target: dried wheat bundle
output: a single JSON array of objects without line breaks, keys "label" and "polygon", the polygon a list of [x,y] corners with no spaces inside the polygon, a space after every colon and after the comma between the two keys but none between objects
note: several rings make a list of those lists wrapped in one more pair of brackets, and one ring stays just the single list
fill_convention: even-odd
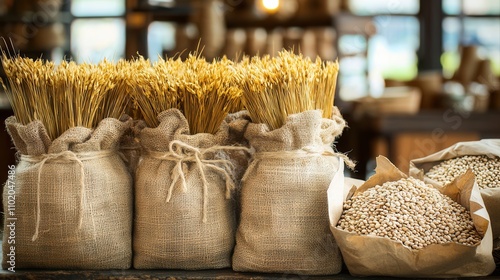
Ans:
[{"label": "dried wheat bundle", "polygon": [[9,58],[4,53],[2,61],[7,78],[7,85],[1,82],[7,94],[17,120],[24,125],[32,121],[39,120],[43,123],[51,139],[55,139],[68,129],[73,127],[80,126],[94,129],[102,119],[108,117],[119,118],[124,111],[129,101],[125,92],[123,92],[124,87],[115,85],[119,79],[116,74],[116,67],[106,61],[96,65],[88,64],[77,64],[73,61],[69,62],[63,61],[60,65],[56,65],[52,62],[39,59],[35,60],[18,56]]},{"label": "dried wheat bundle", "polygon": [[[123,97],[127,98],[127,106],[124,112],[134,119],[137,120],[143,119],[142,113],[139,107],[138,101],[135,97],[134,94],[141,91],[143,86],[148,86],[148,84],[138,84],[137,75],[149,70],[151,67],[150,61],[145,59],[141,56],[139,58],[131,60],[120,59],[116,64],[102,62],[101,65],[105,65],[115,73],[112,78],[115,85],[115,87],[111,94],[125,93]],[[145,78],[142,73],[142,78]]]},{"label": "dried wheat bundle", "polygon": [[227,114],[242,108],[240,99],[242,91],[236,82],[235,69],[235,64],[226,58],[209,63],[202,57],[190,54],[186,60],[176,59],[160,60],[152,65],[136,72],[133,78],[136,88],[134,96],[142,115],[148,126],[155,127],[159,124],[157,117],[159,113],[171,108],[176,108],[182,111],[188,121],[191,134],[202,133],[215,133]]},{"label": "dried wheat bundle", "polygon": [[225,57],[219,60],[214,60],[211,64],[202,58],[190,55],[184,63],[185,70],[183,74],[180,90],[183,97],[182,111],[189,123],[191,134],[202,133],[216,133],[227,114],[241,109],[241,101],[242,89],[238,86],[236,74],[236,68],[234,63]]},{"label": "dried wheat bundle", "polygon": [[45,63],[40,60],[34,61],[30,59],[19,57],[10,59],[4,54],[2,57],[2,64],[7,77],[7,83],[9,87],[5,84],[3,80],[0,80],[10,102],[14,113],[18,121],[23,124],[27,124],[36,119],[39,119],[45,123],[47,119],[53,118],[53,111],[51,110],[39,116],[40,111],[44,111],[52,102],[50,92],[45,90],[53,86],[52,80],[54,68],[54,63],[50,62]]},{"label": "dried wheat bundle", "polygon": [[107,92],[106,98],[104,98],[100,104],[100,110],[96,119],[100,120],[110,116],[118,117],[125,113],[133,112],[135,108],[133,107],[132,100],[130,93],[131,87],[131,79],[135,73],[134,71],[139,65],[129,63],[126,60],[120,59],[116,64],[107,60],[103,60],[97,65],[100,70],[108,74],[110,81],[114,86]]},{"label": "dried wheat bundle", "polygon": [[155,127],[159,125],[157,117],[160,112],[173,108],[180,108],[180,104],[181,100],[178,92],[179,84],[179,80],[183,70],[181,61],[172,59],[166,60],[161,59],[152,65],[149,61],[139,56],[139,58],[129,62],[129,67],[133,70],[134,74],[130,81],[133,89],[133,99],[137,106],[139,113],[149,127]]},{"label": "dried wheat bundle", "polygon": [[288,115],[316,109],[322,109],[324,118],[331,118],[334,101],[336,83],[339,67],[338,62],[323,61],[319,58],[313,61],[301,55],[297,55],[289,51],[282,51],[275,57],[254,57],[249,61],[243,61],[244,66],[239,68],[239,77],[243,82],[243,104],[248,111],[254,123],[266,123],[272,130],[281,127]]}]

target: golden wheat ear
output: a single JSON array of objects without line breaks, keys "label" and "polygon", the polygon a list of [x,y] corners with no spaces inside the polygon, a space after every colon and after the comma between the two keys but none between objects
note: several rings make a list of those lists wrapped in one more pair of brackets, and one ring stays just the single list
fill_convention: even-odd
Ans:
[{"label": "golden wheat ear", "polygon": [[275,57],[254,57],[250,60],[243,61],[245,66],[240,69],[239,75],[242,80],[243,95],[242,100],[253,122],[267,124],[270,129],[277,129],[283,125],[288,115],[316,109],[322,110],[323,118],[332,118],[334,99],[339,66],[338,62],[322,61],[318,57],[314,62],[300,54],[295,54],[291,51],[283,50]]},{"label": "golden wheat ear", "polygon": [[83,63],[79,65],[72,61],[64,61],[57,65],[53,62],[40,59],[33,59],[17,56],[9,58],[3,57],[2,62],[6,73],[8,86],[6,92],[17,120],[22,124],[26,124],[35,120],[40,120],[44,125],[49,136],[52,140],[58,137],[65,131],[73,127],[81,126],[94,129],[102,119],[108,117],[119,118],[127,106],[129,99],[120,87],[115,87],[118,75],[116,67],[110,63],[105,62],[95,65]]}]

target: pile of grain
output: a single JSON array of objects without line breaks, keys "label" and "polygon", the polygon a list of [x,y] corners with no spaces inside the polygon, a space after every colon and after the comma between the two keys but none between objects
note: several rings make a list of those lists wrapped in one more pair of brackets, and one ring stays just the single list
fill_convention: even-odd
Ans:
[{"label": "pile of grain", "polygon": [[354,196],[344,204],[344,210],[336,228],[362,235],[370,235],[384,237],[400,242],[407,247],[413,249],[420,249],[432,244],[443,244],[453,242],[472,246],[478,244],[482,238],[477,232],[475,228],[469,212],[461,205],[432,187],[426,186],[424,182],[410,177],[411,178],[386,183],[376,186]]},{"label": "pile of grain", "polygon": [[453,181],[457,177],[465,173],[468,169],[472,170],[476,177],[476,181],[480,189],[495,188],[500,186],[500,157],[491,158],[484,155],[466,155],[446,160],[432,167],[425,175],[427,177],[441,184],[445,185]]}]

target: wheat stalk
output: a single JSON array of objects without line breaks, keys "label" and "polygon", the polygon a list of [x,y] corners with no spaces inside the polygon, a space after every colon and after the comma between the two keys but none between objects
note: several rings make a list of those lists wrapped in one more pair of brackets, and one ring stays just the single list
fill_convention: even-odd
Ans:
[{"label": "wheat stalk", "polygon": [[254,123],[265,123],[272,129],[277,129],[283,125],[288,115],[316,109],[322,110],[323,118],[332,118],[332,113],[338,69],[338,62],[324,62],[317,58],[315,62],[301,55],[297,55],[289,51],[280,51],[276,57],[254,57],[250,60],[244,59],[238,75],[242,81],[243,93],[242,101]]},{"label": "wheat stalk", "polygon": [[97,119],[103,119],[110,116],[120,116],[129,111],[133,111],[133,106],[130,93],[130,81],[134,73],[133,69],[126,60],[120,60],[115,64],[107,60],[103,60],[98,64],[98,68],[105,73],[105,78],[109,78],[111,83],[113,84],[100,104],[100,108]]},{"label": "wheat stalk", "polygon": [[7,76],[7,85],[2,81],[3,86],[7,94],[17,120],[25,125],[35,120],[40,120],[44,125],[50,138],[55,139],[70,128],[80,126],[94,129],[102,119],[108,117],[119,118],[124,111],[128,103],[127,95],[119,87],[115,87],[116,82],[120,80],[115,67],[105,60],[98,65],[84,64],[77,65],[74,61],[68,62],[64,61],[59,65],[39,59],[35,60],[18,56],[10,58],[3,54],[2,62]]},{"label": "wheat stalk", "polygon": [[241,109],[241,97],[242,91],[238,84],[236,75],[236,68],[234,63],[225,57],[219,60],[214,60],[211,64],[202,58],[190,55],[184,63],[185,70],[183,74],[181,86],[181,91],[183,98],[182,108],[185,116],[188,121],[190,128],[191,134],[202,133],[216,133],[227,114]]},{"label": "wheat stalk", "polygon": [[144,120],[149,127],[155,127],[159,125],[158,114],[166,110],[173,108],[180,108],[180,98],[178,92],[180,71],[182,71],[181,60],[165,60],[161,59],[153,65],[148,61],[141,57],[134,61],[131,61],[129,66],[133,72],[133,76],[130,80],[132,84],[134,102],[136,102],[138,109]]},{"label": "wheat stalk", "polygon": [[161,59],[150,67],[145,67],[135,73],[133,80],[135,84],[134,98],[144,119],[148,126],[155,127],[159,125],[157,115],[161,112],[171,108],[176,108],[182,111],[188,122],[191,134],[202,133],[216,133],[225,117],[228,113],[241,109],[241,88],[237,85],[235,64],[226,58],[210,63],[197,54],[190,54],[185,61],[178,59]]}]

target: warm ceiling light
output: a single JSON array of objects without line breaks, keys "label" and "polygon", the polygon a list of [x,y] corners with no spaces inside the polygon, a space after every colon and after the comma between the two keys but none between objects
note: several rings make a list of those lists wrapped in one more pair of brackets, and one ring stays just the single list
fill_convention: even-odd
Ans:
[{"label": "warm ceiling light", "polygon": [[279,7],[280,1],[278,0],[262,0],[261,3],[263,8],[268,12],[276,12]]}]

